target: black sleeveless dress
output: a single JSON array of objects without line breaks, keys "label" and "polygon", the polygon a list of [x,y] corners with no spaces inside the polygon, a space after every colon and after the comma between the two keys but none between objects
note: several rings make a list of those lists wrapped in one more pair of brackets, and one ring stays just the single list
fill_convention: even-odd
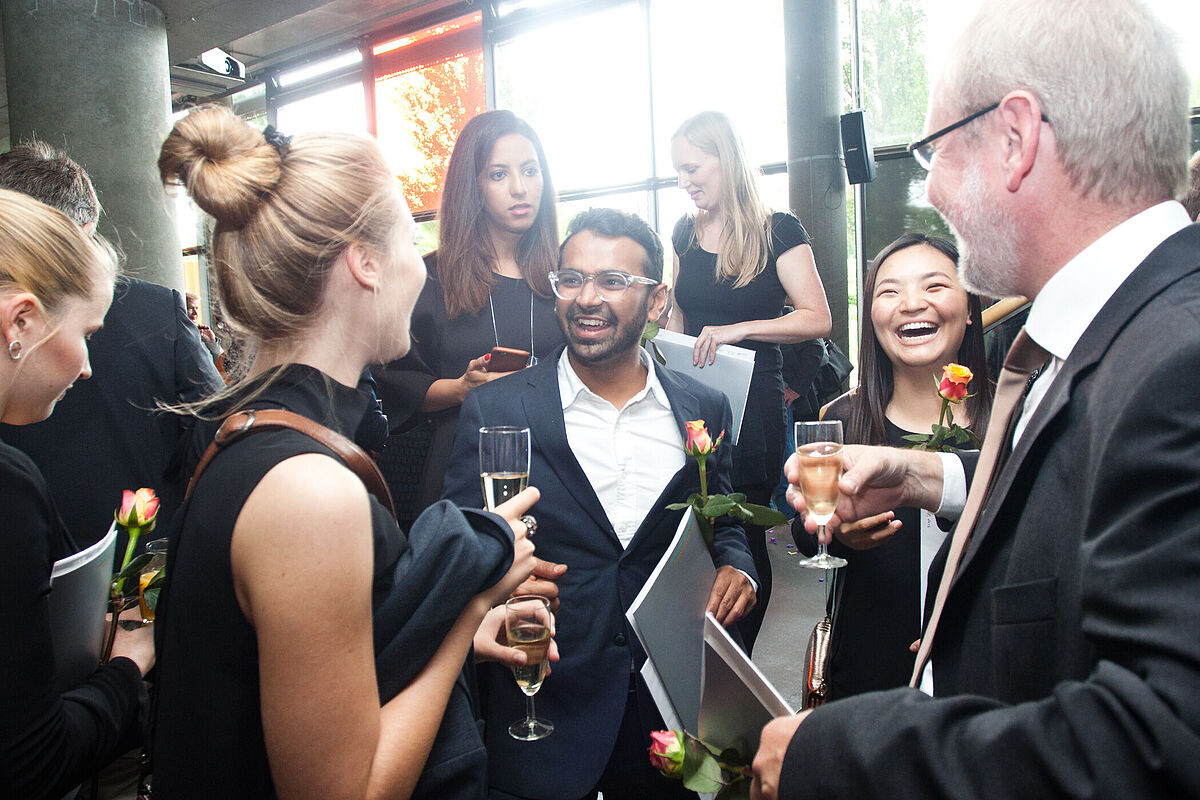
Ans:
[{"label": "black sleeveless dress", "polygon": [[[263,476],[279,462],[302,453],[333,453],[298,431],[258,432],[226,447],[210,464],[171,530],[167,582],[158,610],[158,675],[154,730],[154,789],[157,798],[266,798],[275,796],[264,739],[260,705],[256,635],[237,603],[230,560],[232,530],[244,503]],[[471,593],[487,585],[511,563],[511,543],[507,561],[474,571],[474,582],[446,571],[465,586],[455,593],[435,584],[416,588],[425,597],[450,595],[442,613],[451,618],[421,627],[416,642],[402,636],[414,604],[396,601],[408,588],[399,584],[403,568],[412,566],[413,547],[380,503],[371,496],[374,563],[375,644],[381,704],[397,694],[428,661]],[[485,755],[464,678],[460,676],[414,798],[481,798],[487,789]],[[351,437],[369,401],[363,393],[340,384],[311,367],[290,364],[278,380],[249,405],[254,408],[285,408]],[[431,512],[429,524],[473,540],[478,538],[459,511],[442,503]],[[337,580],[337,565],[330,565],[331,580]],[[436,529],[426,539],[441,535]]]},{"label": "black sleeveless dress", "polygon": [[[799,220],[791,214],[776,211],[771,218],[770,251],[764,270],[744,287],[734,289],[734,280],[716,277],[716,255],[699,247],[693,236],[694,216],[682,217],[673,229],[672,240],[680,265],[675,297],[686,318],[687,334],[696,336],[703,327],[735,324],[749,320],[770,319],[780,316],[788,295],[778,278],[776,258],[794,247],[810,243],[808,236]],[[735,345],[755,351],[755,362],[738,444],[733,453],[732,485],[738,492],[757,486],[769,493],[778,484],[785,456],[786,430],[781,350],[778,344],[744,339]]]}]

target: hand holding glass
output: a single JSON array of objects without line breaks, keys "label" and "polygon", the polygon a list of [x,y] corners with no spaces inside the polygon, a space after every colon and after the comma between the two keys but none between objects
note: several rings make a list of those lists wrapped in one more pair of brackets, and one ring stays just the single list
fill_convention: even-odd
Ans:
[{"label": "hand holding glass", "polygon": [[[806,503],[808,516],[819,525],[819,540],[824,538],[826,525],[832,517],[840,495],[838,486],[842,473],[842,423],[836,421],[796,422],[795,427],[796,444],[799,461],[800,489]],[[819,541],[817,554],[799,561],[800,566],[813,569],[836,569],[847,565],[846,559],[829,555],[826,542]]]},{"label": "hand holding glass", "polygon": [[480,471],[486,507],[491,511],[526,488],[530,469],[530,429],[511,426],[492,426],[479,428],[479,441]]},{"label": "hand holding glass", "polygon": [[549,649],[551,638],[551,614],[548,601],[545,597],[528,595],[511,598],[506,602],[505,628],[509,645],[526,653],[526,664],[512,668],[517,684],[526,696],[526,717],[511,724],[507,730],[513,738],[524,741],[540,740],[554,731],[552,722],[536,719],[533,696],[539,691],[547,670]]}]

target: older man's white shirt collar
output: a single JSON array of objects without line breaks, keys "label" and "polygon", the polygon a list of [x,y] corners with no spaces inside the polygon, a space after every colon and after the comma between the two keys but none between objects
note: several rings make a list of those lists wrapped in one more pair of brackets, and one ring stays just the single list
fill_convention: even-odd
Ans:
[{"label": "older man's white shirt collar", "polygon": [[[592,398],[599,401],[607,402],[591,391],[579,377],[571,365],[568,351],[564,348],[557,367],[562,409],[566,410],[576,401],[581,393],[585,392]],[[659,380],[649,354],[644,348],[638,347],[639,361],[647,370],[647,385],[629,400],[627,405],[640,401],[651,392],[659,404],[666,408],[672,408],[669,399]]]},{"label": "older man's white shirt collar", "polygon": [[1178,202],[1168,201],[1151,207],[1124,221],[1097,239],[1062,267],[1044,286],[1033,303],[1025,327],[1029,336],[1058,359],[1066,360],[1086,329],[1119,287],[1156,247],[1190,223],[1186,210]]}]

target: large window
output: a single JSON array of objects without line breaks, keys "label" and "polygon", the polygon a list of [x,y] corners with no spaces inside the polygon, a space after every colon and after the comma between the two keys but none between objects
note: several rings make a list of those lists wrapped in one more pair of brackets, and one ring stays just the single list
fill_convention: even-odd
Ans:
[{"label": "large window", "polygon": [[271,102],[275,107],[275,123],[277,128],[288,135],[319,131],[338,131],[367,134],[364,93],[361,77],[361,53],[355,48],[312,63],[282,72],[272,80]]},{"label": "large window", "polygon": [[486,109],[481,14],[477,13],[379,44],[373,48],[374,90],[378,139],[401,182],[414,213],[436,211],[441,185],[456,138],[468,120]]},{"label": "large window", "polygon": [[788,207],[787,179],[780,167],[787,157],[782,0],[761,0],[739,6],[734,14],[725,0],[630,0],[626,2],[584,3],[566,2],[501,3],[493,37],[496,106],[510,109],[530,122],[543,140],[555,184],[561,196],[560,228],[576,213],[593,206],[612,206],[640,214],[667,237],[677,219],[695,208],[677,187],[670,157],[670,136],[686,118],[702,110],[717,109],[732,117],[753,163],[777,166],[759,182],[770,206]]},{"label": "large window", "polygon": [[626,3],[572,18],[533,26],[495,46],[496,106],[510,109],[533,125],[542,140],[554,182],[561,193],[644,181],[651,173],[649,129],[650,112],[645,17],[637,3]]}]

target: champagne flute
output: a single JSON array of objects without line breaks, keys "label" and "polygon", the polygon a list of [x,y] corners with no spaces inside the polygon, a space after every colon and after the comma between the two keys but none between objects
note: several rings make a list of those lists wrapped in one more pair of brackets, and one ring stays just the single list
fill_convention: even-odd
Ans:
[{"label": "champagne flute", "polygon": [[479,428],[480,472],[486,506],[491,511],[526,488],[530,467],[530,429],[511,426],[491,426]]},{"label": "champagne flute", "polygon": [[[800,488],[806,504],[808,516],[819,524],[819,537],[824,537],[826,525],[833,515],[840,495],[838,485],[842,472],[842,449],[843,441],[841,420],[795,423],[795,433],[800,472]],[[825,542],[819,542],[817,555],[800,560],[799,566],[812,569],[836,569],[847,565],[847,560],[829,554]]]},{"label": "champagne flute", "polygon": [[146,552],[152,555],[151,561],[142,570],[139,576],[139,603],[143,623],[153,622],[155,618],[155,610],[148,601],[146,597],[146,591],[160,574],[165,567],[168,541],[165,537],[145,543]]},{"label": "champagne flute", "polygon": [[546,737],[555,730],[552,722],[535,718],[534,696],[539,690],[545,676],[548,664],[548,653],[551,637],[551,620],[548,600],[544,597],[533,595],[512,597],[505,603],[505,628],[509,644],[527,654],[525,665],[511,667],[517,684],[526,697],[526,717],[509,725],[508,732],[513,738],[523,741],[532,741]]}]

